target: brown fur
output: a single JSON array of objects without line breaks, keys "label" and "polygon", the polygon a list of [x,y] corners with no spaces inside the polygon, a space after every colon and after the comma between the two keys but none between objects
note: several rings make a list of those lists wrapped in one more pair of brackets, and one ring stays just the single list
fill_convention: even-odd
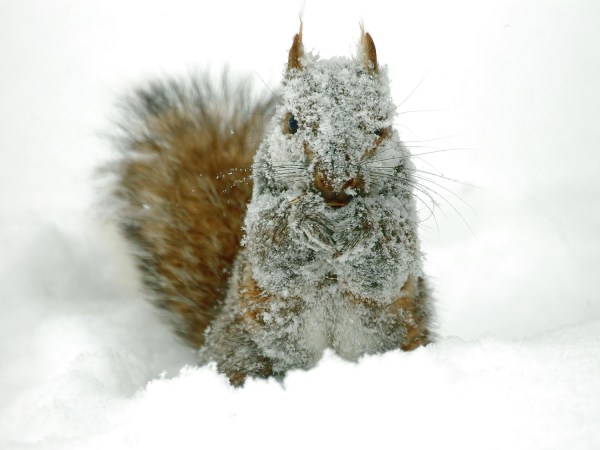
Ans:
[{"label": "brown fur", "polygon": [[373,40],[371,36],[368,32],[364,32],[364,30],[361,26],[361,45],[363,53],[365,63],[368,69],[376,73],[378,72],[378,68],[376,48]]},{"label": "brown fur", "polygon": [[288,70],[295,69],[301,69],[301,59],[304,55],[304,49],[302,39],[302,24],[301,22],[299,31],[294,37],[292,47],[290,48],[287,68]]},{"label": "brown fur", "polygon": [[429,294],[422,278],[416,280],[411,276],[402,287],[402,295],[392,302],[390,305],[382,307],[378,305],[372,299],[359,298],[349,293],[345,293],[352,299],[353,304],[360,304],[368,309],[380,312],[377,314],[389,313],[395,316],[400,315],[402,318],[402,323],[407,332],[404,340],[400,347],[403,351],[409,351],[431,342],[431,337],[428,326],[430,317],[425,309],[423,299]]},{"label": "brown fur", "polygon": [[[116,194],[123,200],[123,227],[138,247],[145,283],[152,293],[156,304],[174,314],[177,332],[194,347],[199,348],[204,343],[204,330],[218,312],[242,235],[242,222],[252,189],[249,177],[253,156],[258,145],[272,104],[271,99],[258,101],[249,108],[243,103],[253,98],[246,88],[241,92],[220,91],[206,79],[196,84],[153,85],[127,100],[126,113],[122,127],[128,133],[120,138],[126,158],[118,167],[119,181]],[[135,129],[136,121],[145,121],[143,129]]]},{"label": "brown fur", "polygon": [[413,350],[418,347],[430,343],[430,335],[427,325],[429,321],[423,303],[423,299],[426,294],[422,279],[415,280],[414,278],[409,278],[402,290],[406,293],[391,304],[390,310],[395,311],[402,310],[404,325],[407,332],[405,340],[401,347],[402,350],[407,351]]}]

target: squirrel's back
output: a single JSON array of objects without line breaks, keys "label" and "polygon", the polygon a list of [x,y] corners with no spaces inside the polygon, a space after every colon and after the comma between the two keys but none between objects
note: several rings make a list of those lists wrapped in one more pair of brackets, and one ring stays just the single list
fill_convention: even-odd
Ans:
[{"label": "squirrel's back", "polygon": [[123,111],[116,139],[123,156],[114,168],[117,175],[116,195],[119,200],[119,219],[124,232],[134,244],[145,284],[155,304],[167,311],[179,335],[196,348],[204,344],[204,330],[217,314],[226,291],[231,267],[237,253],[242,234],[242,222],[252,190],[250,172],[253,156],[261,140],[265,125],[272,113],[273,99],[269,97],[257,98],[245,82],[234,83],[225,75],[220,83],[211,82],[209,76],[202,75],[179,81],[155,82],[124,99],[121,106]]}]

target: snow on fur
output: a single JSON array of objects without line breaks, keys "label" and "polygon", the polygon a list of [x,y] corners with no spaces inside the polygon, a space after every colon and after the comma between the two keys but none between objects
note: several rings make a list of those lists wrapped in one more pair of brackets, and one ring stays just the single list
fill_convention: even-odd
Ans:
[{"label": "snow on fur", "polygon": [[394,109],[384,68],[376,72],[357,60],[342,58],[323,60],[310,54],[302,59],[300,68],[287,69],[280,100],[267,135],[258,150],[253,167],[254,187],[246,218],[243,247],[237,257],[223,306],[206,335],[206,345],[200,350],[202,362],[215,361],[219,370],[229,375],[234,383],[240,384],[240,374],[255,376],[283,376],[288,369],[313,367],[328,347],[345,359],[355,360],[361,356],[401,348],[407,350],[428,343],[431,337],[431,299],[421,269],[421,257],[418,242],[418,217],[412,192],[414,167],[392,124]]},{"label": "snow on fur", "polygon": [[[255,187],[246,222],[249,237],[266,217],[289,217],[289,229],[296,237],[285,247],[273,248],[272,244],[250,239],[246,242],[253,265],[253,275],[260,285],[273,292],[316,298],[315,293],[301,292],[321,283],[327,272],[340,281],[336,288],[345,286],[356,295],[384,303],[390,303],[401,289],[409,275],[422,276],[417,236],[417,219],[411,185],[413,165],[395,130],[377,148],[377,153],[369,157],[365,155],[374,145],[377,138],[376,131],[391,128],[395,108],[391,100],[385,67],[376,75],[372,74],[358,61],[340,57],[324,60],[310,54],[306,58],[302,70],[294,69],[284,82],[282,95],[273,122],[272,130],[259,150],[255,162]],[[347,180],[360,176],[365,178],[365,196],[357,196],[345,207],[338,209],[327,208],[320,195],[312,191],[316,163],[325,172],[335,189],[342,191]],[[298,120],[298,131],[292,135],[280,132],[289,113]],[[309,160],[306,155],[307,148],[315,153]]]}]

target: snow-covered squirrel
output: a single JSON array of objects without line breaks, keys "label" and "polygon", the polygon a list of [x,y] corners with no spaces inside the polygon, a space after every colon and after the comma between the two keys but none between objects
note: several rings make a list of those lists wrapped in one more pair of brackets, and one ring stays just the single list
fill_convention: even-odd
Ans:
[{"label": "snow-covered squirrel", "polygon": [[[127,99],[118,142],[124,154],[116,167],[121,226],[135,246],[137,258],[151,299],[169,314],[179,335],[199,350],[201,363],[213,362],[237,386],[250,377],[282,377],[288,369],[313,367],[327,348],[348,360],[393,349],[410,350],[431,341],[432,301],[423,275],[417,228],[418,220],[413,191],[415,170],[409,153],[392,126],[394,111],[385,67],[379,66],[372,37],[362,30],[356,58],[321,59],[303,50],[302,27],[292,42],[279,99],[254,97],[246,86],[212,85],[207,79],[153,83]],[[251,182],[243,177],[251,171]]]}]

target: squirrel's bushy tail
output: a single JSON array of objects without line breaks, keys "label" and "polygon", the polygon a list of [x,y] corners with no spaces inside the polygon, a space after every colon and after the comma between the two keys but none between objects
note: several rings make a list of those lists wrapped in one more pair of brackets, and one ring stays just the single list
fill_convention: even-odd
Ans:
[{"label": "squirrel's bushy tail", "polygon": [[127,97],[122,104],[123,114],[118,126],[116,141],[123,155],[114,168],[118,178],[115,193],[119,201],[119,220],[126,235],[135,245],[137,258],[147,287],[155,304],[168,312],[179,334],[194,347],[200,347],[204,341],[204,330],[218,312],[242,234],[242,222],[251,193],[250,170],[254,153],[262,138],[265,125],[272,112],[273,99],[254,96],[247,83],[231,84],[225,75],[220,83],[211,83],[205,75],[182,81],[155,82]]}]

